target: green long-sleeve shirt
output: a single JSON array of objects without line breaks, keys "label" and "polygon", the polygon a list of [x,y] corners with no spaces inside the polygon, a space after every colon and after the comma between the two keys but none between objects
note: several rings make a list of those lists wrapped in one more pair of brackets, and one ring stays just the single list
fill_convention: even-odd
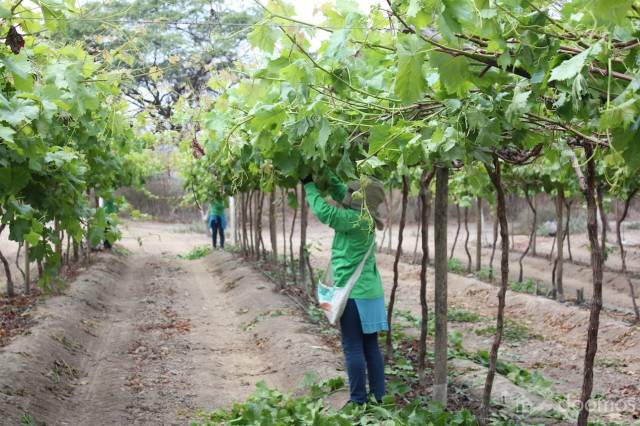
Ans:
[{"label": "green long-sleeve shirt", "polygon": [[[353,274],[375,240],[375,230],[372,226],[370,221],[361,216],[361,212],[351,209],[334,207],[325,201],[315,183],[308,183],[304,186],[306,193],[306,198],[311,210],[318,220],[334,229],[335,233],[332,245],[332,252],[331,265],[334,283],[338,287],[344,286]],[[380,276],[376,263],[374,250],[365,263],[363,270],[350,295],[354,299],[374,299],[383,297],[383,290]],[[344,198],[347,188],[337,177],[332,176],[330,182],[329,193],[333,199],[339,202]]]},{"label": "green long-sleeve shirt", "polygon": [[223,216],[226,207],[226,203],[225,202],[216,200],[211,203],[210,202],[209,211],[209,215],[214,215]]}]

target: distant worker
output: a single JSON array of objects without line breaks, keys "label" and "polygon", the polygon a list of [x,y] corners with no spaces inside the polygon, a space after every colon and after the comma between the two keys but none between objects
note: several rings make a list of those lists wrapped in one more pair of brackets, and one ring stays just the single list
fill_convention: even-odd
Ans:
[{"label": "distant worker", "polygon": [[105,236],[103,242],[103,247],[107,250],[112,250],[112,242],[108,240],[110,235],[114,230],[115,224],[111,218],[110,215],[117,213],[117,207],[115,203],[112,199],[104,200],[100,197],[99,203],[103,208],[106,214],[106,219]]},{"label": "distant worker", "polygon": [[[346,185],[330,171],[328,193],[341,207],[334,207],[325,200],[310,176],[302,179],[306,193],[306,198],[311,210],[318,220],[334,229],[335,233],[332,245],[330,272],[333,279],[333,286],[338,288],[343,287],[350,281],[356,280],[340,320],[341,337],[349,383],[350,395],[349,403],[361,405],[367,402],[370,394],[380,403],[385,392],[384,362],[378,343],[378,332],[388,330],[382,284],[375,257],[375,228],[381,230],[384,226],[378,212],[378,207],[384,200],[385,195],[382,183],[371,177],[363,189],[358,181]],[[355,192],[361,193],[363,197],[351,196]],[[367,392],[367,376],[369,384],[369,392]]]},{"label": "distant worker", "polygon": [[225,214],[226,202],[219,200],[215,200],[209,204],[208,222],[208,226],[211,230],[212,234],[212,245],[215,250],[217,247],[217,239],[218,233],[220,238],[220,245],[221,249],[224,249],[226,222]]}]

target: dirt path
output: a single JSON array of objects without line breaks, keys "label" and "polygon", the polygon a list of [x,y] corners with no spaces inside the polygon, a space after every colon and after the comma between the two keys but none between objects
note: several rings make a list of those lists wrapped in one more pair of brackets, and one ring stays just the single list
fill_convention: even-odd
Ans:
[{"label": "dirt path", "polygon": [[197,409],[212,410],[246,398],[260,379],[282,390],[295,391],[307,372],[314,372],[321,378],[339,376],[340,357],[325,345],[289,298],[273,291],[273,285],[262,276],[226,253],[216,252],[213,256],[193,261],[177,258],[198,244],[207,242],[205,236],[182,232],[170,225],[138,224],[125,232],[124,246],[133,252],[128,255],[103,255],[73,283],[63,296],[50,298],[35,310],[36,324],[29,335],[20,336],[0,351],[3,373],[0,379],[0,417],[9,424],[17,424],[25,414],[40,425],[188,424]]}]

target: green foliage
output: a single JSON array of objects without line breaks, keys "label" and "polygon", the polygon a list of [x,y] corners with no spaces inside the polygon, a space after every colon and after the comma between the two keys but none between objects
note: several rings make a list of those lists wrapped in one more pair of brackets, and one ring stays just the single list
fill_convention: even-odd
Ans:
[{"label": "green foliage", "polygon": [[201,415],[202,421],[192,424],[205,426],[214,425],[327,425],[339,425],[350,426],[355,424],[424,425],[428,424],[449,425],[477,425],[477,420],[468,411],[449,412],[432,403],[423,404],[417,400],[403,407],[395,405],[392,398],[386,398],[384,404],[347,405],[344,409],[337,411],[324,405],[323,399],[336,390],[344,387],[344,380],[334,379],[323,383],[311,385],[306,394],[299,397],[293,397],[270,388],[263,382],[258,383],[256,391],[246,402],[234,404],[230,410],[220,410]]},{"label": "green foliage", "polygon": [[[123,70],[126,76],[122,86],[123,92],[133,109],[152,118],[159,128],[170,128],[172,119],[180,120],[179,114],[174,118],[175,110],[189,98],[197,98],[209,88],[219,90],[214,80],[218,77],[218,72],[233,66],[247,33],[241,29],[243,25],[249,25],[255,21],[255,10],[252,6],[240,8],[230,7],[228,2],[220,0],[173,0],[156,3],[140,0],[129,1],[118,0],[109,2],[99,1],[82,2],[79,6],[80,18],[72,20],[55,36],[62,40],[80,40],[88,50],[99,52],[106,65]],[[273,32],[273,27],[255,27],[264,29]],[[268,44],[262,43],[259,47],[268,49]],[[254,33],[250,40],[257,40]],[[81,19],[89,15],[90,20]]]},{"label": "green foliage", "polygon": [[523,293],[531,294],[535,294],[537,285],[536,281],[530,278],[522,282],[513,282],[509,283],[509,289],[516,292]]},{"label": "green foliage", "polygon": [[452,308],[448,310],[447,315],[448,320],[454,322],[478,322],[482,321],[482,317],[478,314],[462,309],[456,308]]},{"label": "green foliage", "polygon": [[[505,320],[503,335],[506,340],[514,342],[522,341],[532,339],[541,339],[541,336],[532,334],[527,326],[521,322],[510,320]],[[495,335],[496,331],[495,325],[492,325],[475,330],[475,333],[480,336],[491,336]]]},{"label": "green foliage", "polygon": [[487,267],[483,267],[478,271],[475,272],[475,276],[480,280],[485,281],[489,281],[493,275],[493,272],[491,268]]},{"label": "green foliage", "polygon": [[462,274],[466,272],[466,268],[459,259],[455,258],[451,258],[449,259],[448,260],[448,268],[449,272],[455,273],[458,274]]},{"label": "green foliage", "polygon": [[18,1],[9,12],[11,18],[0,21],[0,33],[7,34],[11,25],[28,34],[24,36],[24,46],[1,46],[0,55],[0,223],[9,226],[9,238],[15,242],[30,242],[29,256],[31,260],[45,260],[43,283],[53,282],[51,275],[57,273],[61,258],[51,247],[59,241],[59,232],[63,231],[77,242],[86,237],[93,245],[107,239],[112,242],[120,237],[115,216],[95,205],[97,197],[116,202],[113,191],[123,185],[137,185],[144,179],[143,166],[145,145],[138,140],[127,117],[128,106],[119,99],[121,74],[111,71],[76,44],[60,44],[46,36],[53,30],[63,29],[66,23],[65,16],[70,13],[69,2],[37,3],[31,6]]},{"label": "green foliage", "polygon": [[179,258],[189,260],[196,260],[207,256],[211,254],[212,250],[210,246],[205,245],[195,247],[190,251],[186,254],[178,256]]}]

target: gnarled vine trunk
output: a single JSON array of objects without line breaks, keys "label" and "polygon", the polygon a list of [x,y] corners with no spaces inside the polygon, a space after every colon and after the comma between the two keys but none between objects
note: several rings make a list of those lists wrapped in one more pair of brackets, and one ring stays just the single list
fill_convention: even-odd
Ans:
[{"label": "gnarled vine trunk", "polygon": [[[297,218],[297,213],[298,209],[297,206],[293,210],[293,216],[290,230],[289,239],[290,263],[291,267],[291,271],[293,278],[294,284],[298,285],[297,284],[297,272],[295,268],[295,263],[293,245],[293,236],[296,222]],[[298,199],[298,193],[297,188],[294,188],[296,200]]]},{"label": "gnarled vine trunk", "polygon": [[460,207],[457,203],[456,205],[456,209],[457,227],[456,232],[453,243],[451,249],[449,259],[453,259],[454,253],[456,247],[460,232],[461,228],[461,220]]},{"label": "gnarled vine trunk", "polygon": [[496,211],[496,216],[494,220],[493,229],[493,233],[492,250],[490,258],[490,262],[489,266],[490,270],[490,277],[492,280],[494,275],[493,270],[493,266],[495,255],[498,237],[498,229],[499,221],[497,216],[497,212]]},{"label": "gnarled vine trunk", "polygon": [[420,380],[424,381],[426,362],[426,344],[428,329],[427,283],[428,249],[428,189],[430,182],[434,175],[434,171],[428,172],[424,170],[421,177],[420,197],[422,208],[422,213],[421,217],[422,227],[421,233],[422,241],[422,257],[420,275],[420,298],[421,312],[420,339],[418,343],[418,375]]},{"label": "gnarled vine trunk", "polygon": [[276,218],[275,210],[276,204],[276,190],[277,189],[273,188],[269,196],[269,227],[270,241],[272,253],[272,260],[277,263],[278,255],[277,239]]},{"label": "gnarled vine trunk", "polygon": [[398,232],[398,242],[393,267],[393,284],[390,295],[387,311],[387,320],[389,329],[386,336],[386,357],[387,361],[393,357],[392,338],[392,333],[393,313],[396,295],[399,279],[399,272],[398,268],[400,259],[402,255],[402,251],[403,235],[405,227],[409,187],[408,177],[403,176],[402,181],[402,203],[400,220]]},{"label": "gnarled vine trunk", "polygon": [[306,271],[307,263],[306,258],[308,257],[307,250],[307,238],[308,216],[308,209],[306,201],[306,192],[303,185],[301,185],[300,202],[300,238],[299,261],[299,272],[301,283],[304,285],[306,281]]},{"label": "gnarled vine trunk", "polygon": [[574,200],[570,200],[565,199],[566,215],[567,213],[566,224],[564,234],[564,236],[567,242],[567,250],[569,259],[572,263],[573,259],[571,247],[570,228],[571,207]]},{"label": "gnarled vine trunk", "polygon": [[434,258],[435,286],[435,337],[434,350],[435,356],[434,379],[433,400],[446,407],[447,402],[447,360],[448,356],[447,315],[447,276],[448,272],[447,251],[448,216],[448,191],[449,169],[445,167],[436,167],[436,189],[434,209]]},{"label": "gnarled vine trunk", "polygon": [[518,282],[523,282],[523,260],[527,255],[532,246],[533,241],[535,241],[535,237],[537,225],[537,211],[532,201],[527,189],[525,187],[525,198],[533,214],[530,235],[527,247],[526,248],[519,258],[519,275]]},{"label": "gnarled vine trunk", "polygon": [[464,207],[464,225],[466,234],[465,235],[464,249],[468,259],[467,266],[467,273],[470,273],[472,268],[472,257],[469,249],[468,242],[469,244],[470,234],[468,224],[468,207]]},{"label": "gnarled vine trunk", "polygon": [[587,228],[589,240],[591,247],[591,256],[593,291],[587,335],[587,342],[584,361],[583,378],[581,393],[581,407],[577,423],[578,426],[587,426],[589,414],[589,402],[593,388],[593,369],[597,348],[600,314],[602,306],[603,265],[604,261],[602,246],[599,241],[596,193],[596,168],[592,145],[585,143],[584,148],[587,160],[586,169],[586,174],[583,174],[577,158],[573,153],[572,161],[581,188],[586,200],[587,208]]},{"label": "gnarled vine trunk", "polygon": [[620,255],[622,272],[627,281],[634,311],[635,319],[636,323],[640,322],[640,312],[636,301],[636,297],[634,285],[628,273],[626,262],[626,252],[622,238],[621,228],[624,221],[626,219],[631,201],[638,191],[638,188],[629,194],[625,200],[622,213],[616,220],[616,234]]},{"label": "gnarled vine trunk", "polygon": [[477,213],[476,222],[476,258],[475,271],[481,271],[482,241],[482,198],[477,196],[477,208],[476,215]]},{"label": "gnarled vine trunk", "polygon": [[564,247],[564,229],[563,222],[564,224],[563,215],[565,206],[564,205],[564,189],[560,186],[557,191],[556,200],[557,230],[556,235],[557,245],[556,264],[554,268],[555,274],[554,288],[556,297],[560,302],[564,302],[563,279]]},{"label": "gnarled vine trunk", "polygon": [[283,275],[282,284],[286,286],[287,272],[287,251],[286,220],[286,202],[287,202],[286,198],[287,194],[285,189],[282,187],[281,191],[282,229],[283,243]]},{"label": "gnarled vine trunk", "polygon": [[497,217],[500,226],[501,246],[501,275],[500,288],[498,292],[498,309],[496,319],[496,331],[490,352],[488,370],[483,393],[481,409],[481,420],[485,425],[488,421],[490,412],[491,394],[497,366],[498,352],[502,341],[504,326],[504,311],[506,303],[506,293],[508,285],[509,273],[509,236],[504,189],[502,185],[501,164],[499,159],[495,156],[493,168],[485,164],[485,166],[496,192],[496,207]]}]

